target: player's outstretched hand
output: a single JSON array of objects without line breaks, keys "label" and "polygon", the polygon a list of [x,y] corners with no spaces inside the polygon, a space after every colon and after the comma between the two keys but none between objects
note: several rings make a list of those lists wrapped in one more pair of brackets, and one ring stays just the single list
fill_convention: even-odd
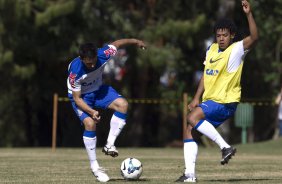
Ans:
[{"label": "player's outstretched hand", "polygon": [[142,49],[145,50],[146,48],[146,44],[141,40],[137,40],[137,46]]},{"label": "player's outstretched hand", "polygon": [[251,12],[250,2],[249,4],[248,0],[242,0],[242,3],[243,11],[247,14]]}]

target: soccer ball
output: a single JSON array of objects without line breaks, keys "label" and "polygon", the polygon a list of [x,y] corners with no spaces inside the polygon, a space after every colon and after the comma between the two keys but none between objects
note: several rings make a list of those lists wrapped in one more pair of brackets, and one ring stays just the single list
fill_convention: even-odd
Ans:
[{"label": "soccer ball", "polygon": [[139,179],[142,173],[143,169],[142,163],[137,159],[135,158],[126,158],[121,164],[121,175],[122,175],[124,179],[129,180],[135,180]]}]

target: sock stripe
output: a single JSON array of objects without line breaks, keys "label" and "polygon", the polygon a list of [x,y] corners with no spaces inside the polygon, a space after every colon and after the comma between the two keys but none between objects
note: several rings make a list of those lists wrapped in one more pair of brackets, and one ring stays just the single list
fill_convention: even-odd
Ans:
[{"label": "sock stripe", "polygon": [[198,129],[198,127],[206,120],[200,120],[194,128],[194,129]]},{"label": "sock stripe", "polygon": [[85,130],[83,134],[84,137],[92,138],[96,137],[96,131],[91,131]]},{"label": "sock stripe", "polygon": [[195,140],[193,139],[184,139],[183,141],[184,143],[191,142],[195,142]]},{"label": "sock stripe", "polygon": [[116,112],[118,111],[114,112],[114,115],[118,117],[119,118],[126,120],[127,116],[127,114],[126,113]]}]

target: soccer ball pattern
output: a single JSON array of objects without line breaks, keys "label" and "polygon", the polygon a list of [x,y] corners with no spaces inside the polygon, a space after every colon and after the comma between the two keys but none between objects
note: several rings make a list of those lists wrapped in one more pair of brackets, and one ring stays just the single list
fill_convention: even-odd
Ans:
[{"label": "soccer ball pattern", "polygon": [[121,175],[122,175],[124,179],[129,180],[135,180],[139,179],[142,174],[143,170],[142,164],[138,159],[134,158],[126,158],[121,164]]}]

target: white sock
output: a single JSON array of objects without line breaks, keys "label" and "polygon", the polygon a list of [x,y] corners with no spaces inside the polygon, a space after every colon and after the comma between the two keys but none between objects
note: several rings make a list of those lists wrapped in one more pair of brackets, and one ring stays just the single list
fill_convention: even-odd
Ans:
[{"label": "white sock", "polygon": [[99,167],[99,166],[96,156],[96,136],[92,138],[84,136],[83,135],[83,139],[85,147],[87,151],[90,163],[90,168],[91,166],[92,171],[96,171]]},{"label": "white sock", "polygon": [[190,139],[192,140],[188,142],[184,142],[184,153],[185,169],[185,174],[194,174],[195,176],[195,165],[198,151],[198,147],[197,143],[194,140]]},{"label": "white sock", "polygon": [[116,138],[118,137],[124,126],[126,124],[125,119],[122,119],[114,115],[113,115],[110,122],[110,129],[109,134],[107,140],[107,146],[111,146],[114,145]]},{"label": "white sock", "polygon": [[[213,141],[221,148],[219,149],[223,149],[224,147],[228,148],[231,146],[225,142],[225,141],[215,128],[213,125],[206,120],[203,121],[200,121],[196,126],[198,131],[200,132],[211,139]],[[198,125],[200,122],[201,124],[198,127]]]}]

